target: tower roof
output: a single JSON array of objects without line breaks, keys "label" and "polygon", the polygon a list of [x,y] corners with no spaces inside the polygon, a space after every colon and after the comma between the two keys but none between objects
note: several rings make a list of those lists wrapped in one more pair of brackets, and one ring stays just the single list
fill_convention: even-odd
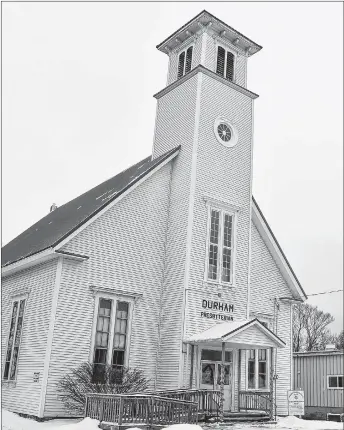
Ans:
[{"label": "tower roof", "polygon": [[167,53],[168,51],[173,49],[193,36],[202,27],[211,25],[212,31],[219,34],[223,38],[227,39],[246,52],[249,57],[259,51],[262,47],[222,21],[207,11],[204,10],[197,15],[167,38],[162,42],[156,46],[158,50]]}]

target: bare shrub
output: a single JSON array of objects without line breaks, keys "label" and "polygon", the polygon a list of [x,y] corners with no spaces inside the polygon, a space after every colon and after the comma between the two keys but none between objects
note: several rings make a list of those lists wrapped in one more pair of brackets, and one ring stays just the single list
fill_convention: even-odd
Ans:
[{"label": "bare shrub", "polygon": [[92,393],[115,394],[140,392],[144,392],[148,388],[149,380],[145,378],[142,371],[123,367],[113,367],[108,365],[104,365],[96,367],[92,364],[86,362],[73,369],[60,380],[57,388],[59,393],[59,397],[67,410],[75,414],[82,415],[84,414],[86,399],[86,394]]}]

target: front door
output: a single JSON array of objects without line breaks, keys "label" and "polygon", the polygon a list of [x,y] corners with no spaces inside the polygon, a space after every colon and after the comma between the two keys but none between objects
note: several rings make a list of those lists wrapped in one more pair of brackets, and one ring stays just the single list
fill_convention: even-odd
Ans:
[{"label": "front door", "polygon": [[[200,388],[203,389],[220,390],[221,372],[221,362],[215,361],[211,361],[201,360],[200,379]],[[225,363],[224,395],[224,410],[231,410],[231,396],[232,386],[231,382],[232,378],[232,363]]]}]

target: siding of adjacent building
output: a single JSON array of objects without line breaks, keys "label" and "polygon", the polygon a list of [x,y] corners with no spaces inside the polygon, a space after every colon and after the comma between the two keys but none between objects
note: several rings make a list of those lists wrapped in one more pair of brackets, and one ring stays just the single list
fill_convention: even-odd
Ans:
[{"label": "siding of adjacent building", "polygon": [[305,412],[307,416],[313,409],[315,414],[317,410],[321,411],[324,407],[324,413],[329,412],[335,412],[333,408],[341,408],[341,412],[344,413],[344,389],[328,389],[328,383],[327,379],[328,375],[343,375],[344,371],[344,355],[343,351],[319,351],[317,352],[295,353],[293,358],[294,372],[293,385],[294,389],[300,389],[304,390],[305,396]]},{"label": "siding of adjacent building", "polygon": [[[7,344],[12,308],[12,296],[17,292],[28,291],[28,296],[25,307],[17,371],[16,382],[2,382],[2,407],[11,411],[31,415],[38,416],[42,387],[42,378],[46,352],[53,292],[57,265],[57,260],[52,260],[2,279],[2,360],[6,355]],[[34,373],[39,373],[39,381],[35,383],[33,379]]]},{"label": "siding of adjacent building", "polygon": [[82,231],[63,247],[64,251],[88,255],[90,259],[82,263],[68,260],[64,261],[63,265],[53,341],[44,416],[59,416],[65,412],[56,392],[58,381],[69,371],[83,362],[89,361],[94,311],[94,298],[89,286],[97,286],[107,288],[115,292],[119,290],[129,293],[137,293],[143,295],[135,302],[130,341],[129,366],[143,370],[146,377],[150,379],[153,389],[156,369],[156,357],[158,348],[159,312],[161,305],[161,292],[170,182],[172,163],[168,163],[157,172]]}]

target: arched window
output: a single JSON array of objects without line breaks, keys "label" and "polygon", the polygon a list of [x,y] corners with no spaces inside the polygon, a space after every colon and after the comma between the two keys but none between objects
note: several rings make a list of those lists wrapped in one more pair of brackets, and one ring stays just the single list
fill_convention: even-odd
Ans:
[{"label": "arched window", "polygon": [[191,69],[192,62],[193,46],[191,46],[179,54],[179,58],[178,65],[178,79],[180,78],[190,71]]},{"label": "arched window", "polygon": [[216,73],[222,76],[231,81],[233,81],[234,77],[234,58],[235,58],[233,53],[229,51],[224,49],[222,46],[218,46],[217,56]]}]

